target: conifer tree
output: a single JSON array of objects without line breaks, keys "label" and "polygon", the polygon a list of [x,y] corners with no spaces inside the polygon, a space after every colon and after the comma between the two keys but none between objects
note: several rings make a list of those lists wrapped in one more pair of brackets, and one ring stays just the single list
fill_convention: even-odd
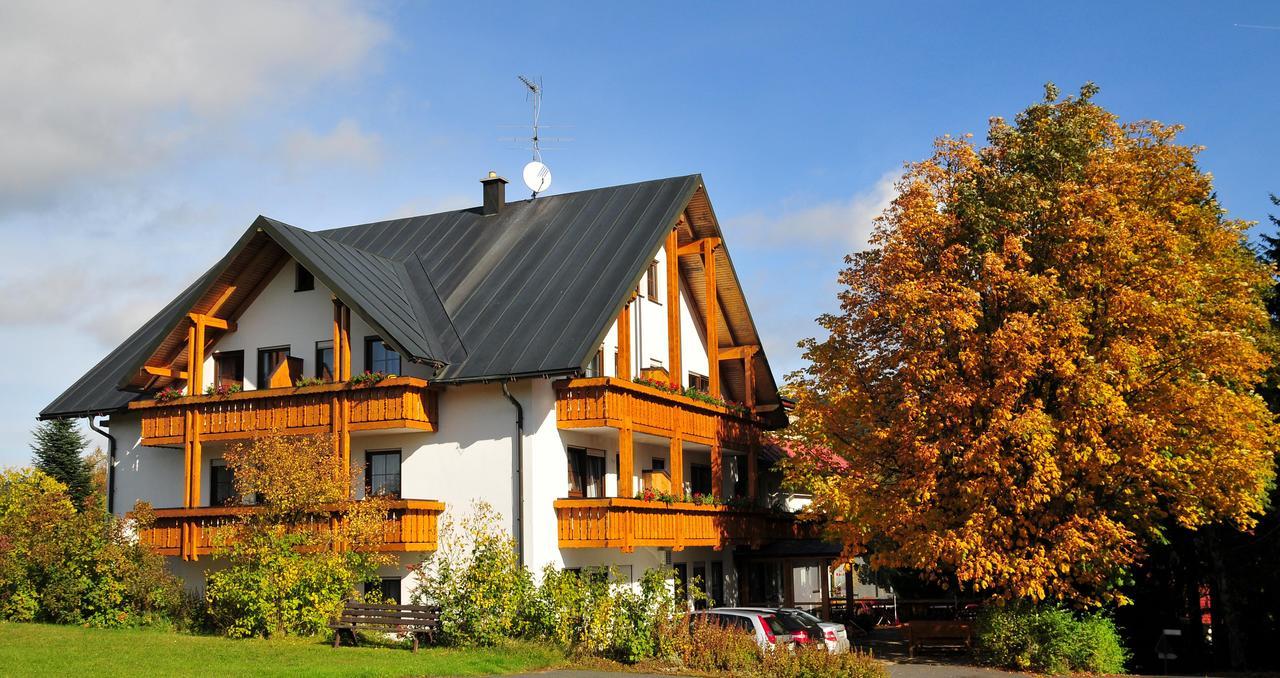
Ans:
[{"label": "conifer tree", "polygon": [[83,455],[88,442],[73,420],[55,419],[41,423],[34,432],[35,441],[31,446],[34,453],[34,467],[67,486],[69,496],[79,509],[83,509],[93,492],[92,472]]}]

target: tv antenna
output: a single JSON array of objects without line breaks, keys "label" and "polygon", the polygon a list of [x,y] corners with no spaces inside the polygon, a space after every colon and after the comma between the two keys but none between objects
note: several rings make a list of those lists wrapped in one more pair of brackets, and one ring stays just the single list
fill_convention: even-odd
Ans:
[{"label": "tv antenna", "polygon": [[530,162],[526,164],[522,172],[522,177],[527,187],[532,191],[531,199],[550,188],[552,178],[550,169],[542,160],[542,141],[554,143],[572,141],[572,139],[557,137],[545,138],[541,136],[540,129],[551,126],[540,124],[540,112],[543,89],[541,78],[536,80],[519,74],[518,78],[526,89],[526,97],[532,107],[532,117],[531,136],[526,138],[509,138],[504,140],[519,142],[527,142],[527,147],[531,152],[532,157]]}]

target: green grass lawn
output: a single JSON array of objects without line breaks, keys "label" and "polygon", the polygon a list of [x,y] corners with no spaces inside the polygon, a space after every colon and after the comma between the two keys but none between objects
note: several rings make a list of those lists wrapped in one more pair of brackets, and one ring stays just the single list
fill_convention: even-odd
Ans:
[{"label": "green grass lawn", "polygon": [[241,640],[134,629],[90,629],[77,627],[0,622],[0,675],[157,676],[412,676],[435,675],[455,676],[521,672],[541,669],[563,662],[563,655],[551,647],[518,642],[494,648],[456,649],[424,647],[415,655],[405,648],[344,646],[336,649],[318,639]]}]

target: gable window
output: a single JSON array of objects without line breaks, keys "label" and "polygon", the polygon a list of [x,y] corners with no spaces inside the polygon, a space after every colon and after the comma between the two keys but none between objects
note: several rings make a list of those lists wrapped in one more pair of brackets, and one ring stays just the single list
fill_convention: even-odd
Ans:
[{"label": "gable window", "polygon": [[604,376],[603,371],[603,349],[598,349],[584,370],[584,377],[599,377]]},{"label": "gable window", "polygon": [[234,485],[234,471],[221,461],[216,461],[211,464],[209,493],[211,506],[220,506],[236,502],[237,498]]},{"label": "gable window", "polygon": [[295,263],[295,292],[309,291],[314,290],[314,275],[306,269],[300,263]]},{"label": "gable window", "polygon": [[578,447],[567,447],[569,497],[580,498],[598,498],[603,497],[604,487],[604,458],[602,452]]},{"label": "gable window", "polygon": [[401,579],[394,577],[384,577],[375,582],[366,582],[364,592],[366,596],[377,596],[380,602],[389,602],[397,604],[401,604]]},{"label": "gable window", "polygon": [[709,378],[706,376],[692,372],[688,372],[688,382],[687,384],[689,388],[700,391],[704,393],[709,393]]},{"label": "gable window", "polygon": [[659,262],[655,260],[650,263],[646,276],[647,280],[647,296],[650,301],[659,302],[658,273]]},{"label": "gable window", "polygon": [[218,388],[243,387],[244,371],[244,354],[242,350],[214,353],[214,383]]},{"label": "gable window", "polygon": [[690,489],[692,494],[712,495],[712,479],[712,471],[710,465],[698,464],[692,464],[690,468]]},{"label": "gable window", "polygon": [[365,367],[367,372],[382,372],[386,374],[399,374],[401,368],[400,355],[389,345],[376,336],[372,336],[365,339]]},{"label": "gable window", "polygon": [[317,341],[315,347],[315,377],[325,381],[334,381],[333,375],[334,373],[333,366],[333,340],[326,340],[324,341]]},{"label": "gable window", "polygon": [[279,346],[258,349],[258,367],[256,388],[262,389],[269,388],[270,378],[281,365],[286,362],[290,355],[290,346]]},{"label": "gable window", "polygon": [[399,498],[401,490],[401,454],[399,450],[390,451],[366,452],[365,483],[365,489],[368,496],[384,495]]}]

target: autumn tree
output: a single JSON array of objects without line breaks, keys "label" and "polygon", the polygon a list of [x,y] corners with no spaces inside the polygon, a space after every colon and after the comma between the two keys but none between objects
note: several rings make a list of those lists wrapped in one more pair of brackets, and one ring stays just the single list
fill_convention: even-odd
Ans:
[{"label": "autumn tree", "polygon": [[1178,143],[1180,128],[1151,121],[1124,123],[1092,101],[1097,88],[1087,84],[1077,97],[1061,98],[1055,88],[1009,123],[992,119],[985,148],[966,137],[938,139],[933,157],[908,166],[893,204],[879,217],[868,250],[846,257],[839,312],[818,319],[829,337],[804,343],[810,367],[791,377],[790,393],[797,401],[794,443],[835,453],[848,461],[847,468],[811,454],[791,469],[791,480],[813,491],[813,511],[826,515],[849,556],[867,553],[873,567],[911,568],[971,591],[1005,597],[1094,603],[1119,599],[1129,568],[1171,524],[1192,529],[1217,522],[1247,528],[1256,522],[1272,479],[1278,428],[1255,387],[1270,364],[1268,314],[1262,298],[1272,279],[1245,244],[1246,223],[1228,219],[1214,196],[1211,177],[1197,167],[1197,148]]},{"label": "autumn tree", "polygon": [[345,472],[330,435],[288,436],[273,434],[230,447],[224,455],[238,495],[255,501],[255,510],[242,512],[236,521],[220,532],[216,555],[226,560],[228,566],[208,574],[207,596],[214,621],[231,636],[311,635],[323,630],[347,598],[357,594],[361,583],[376,581],[377,568],[394,561],[379,551],[390,500],[380,496],[353,501],[351,491],[363,474],[361,468]]}]

